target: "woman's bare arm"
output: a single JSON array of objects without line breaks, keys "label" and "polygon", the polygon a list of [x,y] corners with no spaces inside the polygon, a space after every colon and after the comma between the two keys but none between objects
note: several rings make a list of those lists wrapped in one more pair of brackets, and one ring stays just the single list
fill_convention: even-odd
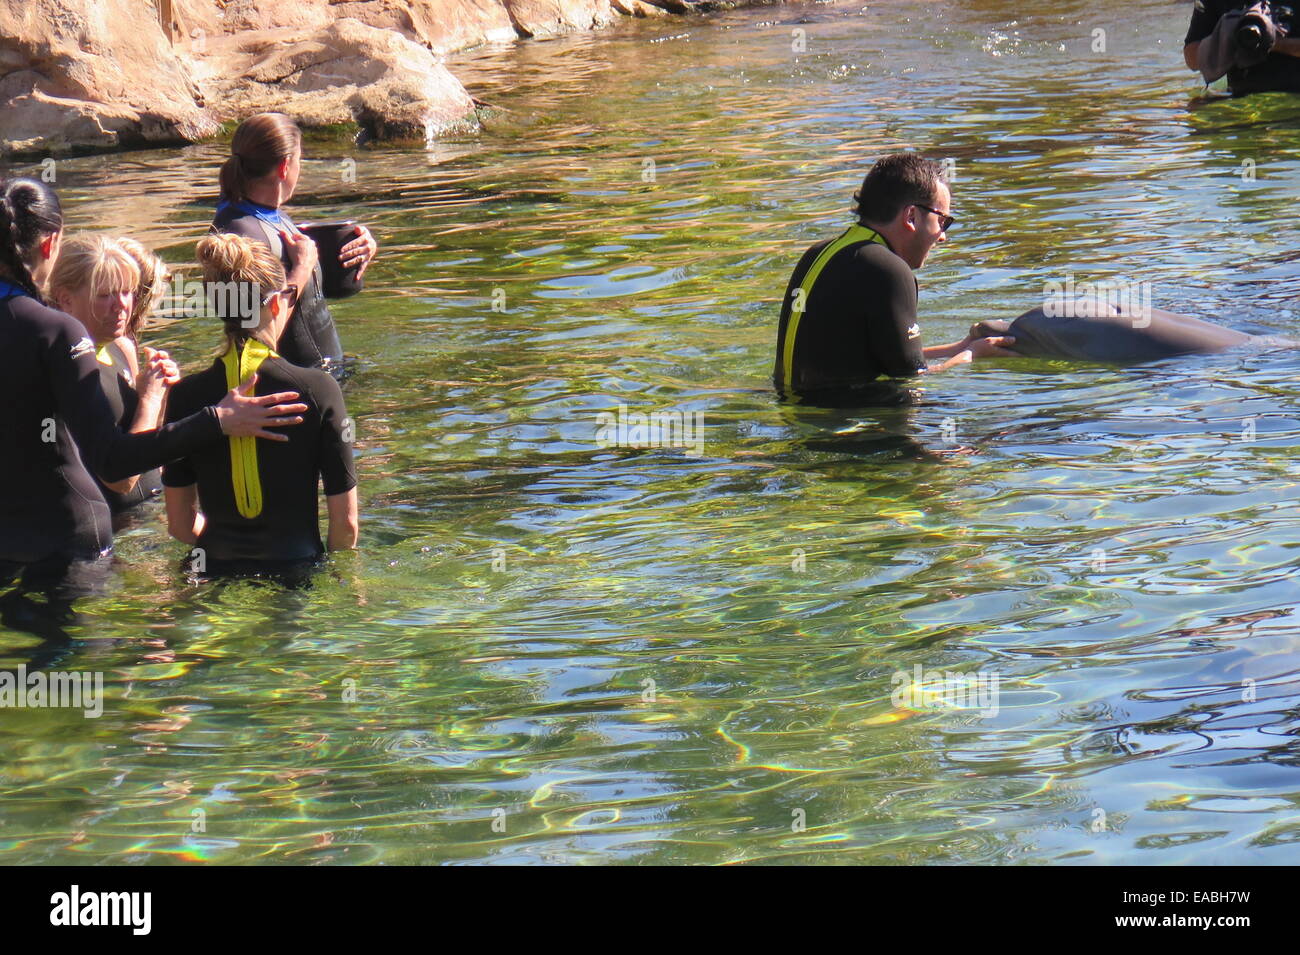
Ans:
[{"label": "woman's bare arm", "polygon": [[356,487],[343,493],[327,496],[328,530],[327,547],[331,551],[355,549],[359,535],[358,501]]},{"label": "woman's bare arm", "polygon": [[174,538],[188,544],[196,544],[205,522],[202,514],[198,509],[197,484],[181,487],[165,487],[164,493],[168,530],[169,534]]}]

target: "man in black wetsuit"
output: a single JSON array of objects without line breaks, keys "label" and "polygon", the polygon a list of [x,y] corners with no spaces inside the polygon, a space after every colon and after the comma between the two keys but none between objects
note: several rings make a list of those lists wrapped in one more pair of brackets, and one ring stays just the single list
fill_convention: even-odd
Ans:
[{"label": "man in black wetsuit", "polygon": [[[1227,71],[1228,87],[1235,94],[1268,91],[1300,92],[1300,36],[1279,36],[1266,58],[1256,65],[1244,68],[1233,67]],[[1203,42],[1209,39],[1224,16],[1231,11],[1248,8],[1252,4],[1238,0],[1195,0],[1193,13],[1185,39],[1184,58],[1189,69],[1199,72],[1204,64]],[[1286,18],[1279,18],[1280,24],[1293,33],[1300,24],[1300,20],[1293,15]]]},{"label": "man in black wetsuit", "polygon": [[[1010,354],[1001,348],[1013,341],[1004,337],[967,338],[949,345],[922,347],[916,313],[918,286],[912,270],[921,268],[933,246],[944,241],[954,218],[950,212],[950,195],[939,164],[911,152],[884,157],[873,165],[857,194],[859,222],[837,239],[819,242],[804,253],[790,278],[780,317],[774,377],[777,392],[813,405],[844,406],[903,403],[908,394],[895,383],[878,381],[882,376],[897,379],[943,370],[979,357]],[[932,358],[942,363],[927,365]]]}]

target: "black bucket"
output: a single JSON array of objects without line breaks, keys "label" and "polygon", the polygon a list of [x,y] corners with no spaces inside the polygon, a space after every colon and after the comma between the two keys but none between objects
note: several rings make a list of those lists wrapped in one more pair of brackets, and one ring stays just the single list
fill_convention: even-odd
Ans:
[{"label": "black bucket", "polygon": [[298,226],[316,244],[323,277],[323,294],[330,298],[340,298],[350,296],[361,290],[363,282],[358,276],[360,265],[344,269],[339,260],[339,254],[342,247],[357,237],[355,219],[342,222],[315,223]]}]

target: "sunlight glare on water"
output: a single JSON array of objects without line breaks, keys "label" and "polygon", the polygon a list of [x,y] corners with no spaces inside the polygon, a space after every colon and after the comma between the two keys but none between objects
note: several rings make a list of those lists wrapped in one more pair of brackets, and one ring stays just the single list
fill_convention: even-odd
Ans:
[{"label": "sunlight glare on water", "polygon": [[[413,150],[309,142],[296,218],[358,217],[382,244],[364,293],[334,306],[345,346],[361,363],[345,394],[358,425],[363,548],[298,593],[253,583],[189,586],[155,507],[118,540],[118,571],[107,596],[85,602],[65,668],[105,673],[106,713],[11,709],[0,722],[0,863],[744,863],[1292,863],[1300,826],[1296,754],[1297,357],[1286,349],[1121,367],[990,361],[925,380],[925,402],[912,409],[848,414],[778,406],[769,389],[778,302],[799,253],[847,225],[850,195],[874,157],[908,147],[954,161],[953,207],[961,222],[921,272],[921,327],[929,345],[959,339],[973,320],[1015,317],[1064,275],[1152,282],[1154,304],[1252,331],[1298,335],[1300,100],[1278,93],[1209,103],[1180,59],[1189,4],[1153,0],[1031,7],[1009,2],[786,5],[471,51],[448,65],[489,110],[484,131]],[[209,220],[221,145],[63,160],[58,177],[71,228],[125,230],[183,265]],[[705,452],[599,447],[596,415],[617,408],[704,412]],[[997,713],[966,705],[894,706],[895,677],[923,672],[997,675]],[[217,330],[174,321],[150,337],[192,368],[208,363]],[[34,638],[4,633],[0,653],[17,661]],[[355,184],[339,175],[347,155],[358,160]],[[1092,53],[1094,27],[1106,29],[1107,52]]]}]

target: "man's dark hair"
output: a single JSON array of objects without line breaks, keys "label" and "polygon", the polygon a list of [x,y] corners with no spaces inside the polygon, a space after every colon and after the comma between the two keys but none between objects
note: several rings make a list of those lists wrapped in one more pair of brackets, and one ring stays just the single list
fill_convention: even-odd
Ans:
[{"label": "man's dark hair", "polygon": [[915,204],[933,205],[937,198],[937,184],[945,178],[943,165],[935,160],[927,159],[914,152],[887,155],[875,162],[865,177],[860,189],[854,192],[853,197],[856,201],[854,211],[860,221],[882,224],[892,221],[904,207]]}]

